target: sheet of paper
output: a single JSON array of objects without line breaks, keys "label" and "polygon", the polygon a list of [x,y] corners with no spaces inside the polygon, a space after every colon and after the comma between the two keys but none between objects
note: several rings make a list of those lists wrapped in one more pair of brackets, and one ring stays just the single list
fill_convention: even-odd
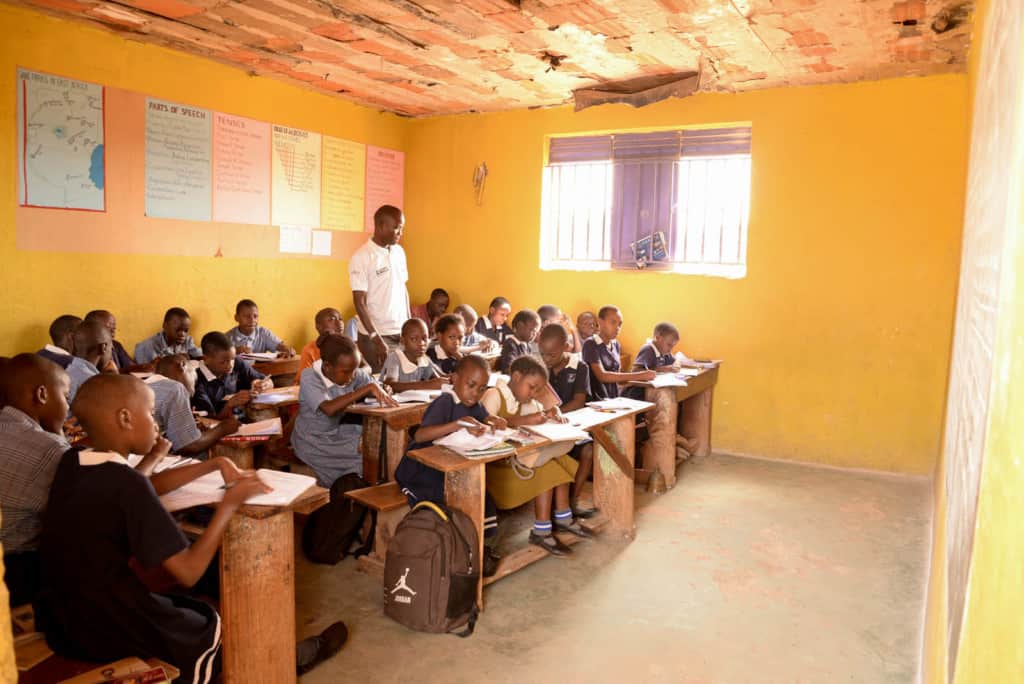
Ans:
[{"label": "sheet of paper", "polygon": [[441,395],[441,390],[407,390],[402,392],[394,394],[392,398],[399,403],[429,402]]},{"label": "sheet of paper", "polygon": [[282,434],[282,425],[280,417],[273,418],[241,425],[238,431],[228,436],[235,437],[246,437],[257,436],[278,435]]},{"label": "sheet of paper", "polygon": [[581,428],[570,423],[565,424],[553,423],[542,423],[544,424],[526,426],[525,429],[538,434],[552,441],[571,441],[573,442],[589,438],[589,434]]},{"label": "sheet of paper", "polygon": [[290,402],[296,401],[298,396],[298,392],[280,391],[273,391],[275,392],[262,393],[253,398],[253,403],[270,406]]},{"label": "sheet of paper", "polygon": [[404,196],[404,176],[405,154],[399,151],[368,145],[366,149],[365,188],[365,212],[364,229],[369,232],[373,231],[373,215],[381,205],[391,205],[402,208]]},{"label": "sheet of paper", "polygon": [[332,252],[332,231],[328,230],[315,230],[311,230],[312,244],[311,254],[319,256],[330,256]]},{"label": "sheet of paper", "polygon": [[697,368],[681,368],[677,373],[689,377],[693,377],[699,375],[703,369]]},{"label": "sheet of paper", "polygon": [[569,420],[571,425],[578,427],[585,430],[599,424],[606,423],[615,418],[614,414],[598,411],[591,408],[585,407],[562,415]]},{"label": "sheet of paper", "polygon": [[470,452],[488,450],[499,445],[512,435],[516,431],[498,431],[494,433],[487,432],[478,437],[471,434],[467,429],[463,428],[435,441],[435,445],[443,446],[463,455]]},{"label": "sheet of paper", "polygon": [[149,217],[207,221],[211,219],[212,186],[211,179],[211,131],[212,111],[147,97],[145,129],[145,214]]},{"label": "sheet of paper", "polygon": [[636,400],[625,397],[616,397],[616,398],[592,402],[588,402],[587,406],[595,409],[616,410],[628,410],[647,409],[655,406],[652,403],[643,401]]},{"label": "sheet of paper", "polygon": [[277,352],[245,352],[238,355],[240,358],[258,361],[269,361],[277,359]]},{"label": "sheet of paper", "polygon": [[274,124],[272,128],[271,162],[272,170],[272,191],[271,224],[284,225],[318,226],[320,222],[321,180],[321,134]]},{"label": "sheet of paper", "polygon": [[271,141],[270,124],[242,117],[215,112],[213,116],[213,221],[265,225],[270,224],[270,202],[271,170],[269,152]]},{"label": "sheet of paper", "polygon": [[104,86],[22,69],[17,69],[18,200],[21,205],[97,211],[105,211],[105,159]]},{"label": "sheet of paper", "polygon": [[279,226],[279,251],[282,253],[290,253],[311,254],[311,229],[307,227],[286,225]]},{"label": "sheet of paper", "polygon": [[366,159],[366,145],[325,135],[323,139],[323,164],[320,225],[325,229],[357,232],[363,229]]},{"label": "sheet of paper", "polygon": [[687,386],[686,374],[682,373],[659,373],[649,384],[653,387],[672,387]]}]

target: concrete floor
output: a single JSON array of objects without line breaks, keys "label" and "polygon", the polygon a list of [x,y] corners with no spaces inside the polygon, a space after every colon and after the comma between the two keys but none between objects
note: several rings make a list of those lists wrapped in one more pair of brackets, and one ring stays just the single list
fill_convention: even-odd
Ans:
[{"label": "concrete floor", "polygon": [[[382,614],[382,590],[377,580],[358,572],[351,558],[332,568],[298,560],[297,581],[299,637],[314,633],[336,618],[346,620],[352,635],[343,652],[303,678],[303,684],[345,681],[380,682],[722,682],[914,682],[917,670],[928,549],[930,484],[925,480],[715,455],[703,463],[681,465],[678,485],[660,497],[637,490],[637,538],[630,544],[608,538],[577,544],[573,560],[546,559],[485,589],[486,610],[471,638],[413,633]],[[520,526],[533,516],[519,515]]]}]

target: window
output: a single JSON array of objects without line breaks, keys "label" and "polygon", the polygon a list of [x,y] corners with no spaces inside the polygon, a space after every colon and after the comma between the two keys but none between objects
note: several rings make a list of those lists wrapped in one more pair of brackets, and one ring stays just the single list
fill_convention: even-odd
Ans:
[{"label": "window", "polygon": [[746,252],[750,186],[750,127],[663,131],[650,133],[554,138],[550,142],[548,163],[543,175],[541,237],[541,268],[570,270],[647,269],[738,278],[746,275]]}]

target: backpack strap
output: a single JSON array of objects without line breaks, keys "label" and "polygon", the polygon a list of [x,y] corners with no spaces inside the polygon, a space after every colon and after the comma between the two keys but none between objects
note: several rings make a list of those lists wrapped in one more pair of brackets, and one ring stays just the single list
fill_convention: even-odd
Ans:
[{"label": "backpack strap", "polygon": [[475,602],[471,610],[466,628],[459,632],[453,632],[452,634],[461,638],[465,638],[471,636],[474,632],[479,613],[479,610]]},{"label": "backpack strap", "polygon": [[446,522],[449,522],[449,516],[446,510],[432,501],[426,500],[417,502],[412,510],[415,511],[422,508],[431,510]]}]

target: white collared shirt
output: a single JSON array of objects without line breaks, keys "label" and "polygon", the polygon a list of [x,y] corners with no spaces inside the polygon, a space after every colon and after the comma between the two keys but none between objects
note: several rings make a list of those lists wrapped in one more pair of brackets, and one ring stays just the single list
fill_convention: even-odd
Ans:
[{"label": "white collared shirt", "polygon": [[[396,244],[386,248],[375,243],[372,238],[351,256],[349,263],[350,290],[366,292],[367,309],[375,329],[382,335],[399,335],[402,326],[410,317],[410,303],[406,285],[408,278],[408,270],[405,252],[401,246]],[[357,320],[359,334],[368,334],[362,320]]]},{"label": "white collared shirt", "polygon": [[82,466],[93,466],[111,462],[131,467],[131,464],[122,456],[114,452],[107,452],[93,451],[87,449],[79,452],[79,464]]},{"label": "white collared shirt", "polygon": [[208,383],[216,379],[216,375],[206,366],[205,361],[200,361],[198,365],[197,370],[203,377]]},{"label": "white collared shirt", "polygon": [[46,344],[44,348],[45,350],[58,355],[67,356],[72,355],[68,351],[60,347],[50,344]]}]

